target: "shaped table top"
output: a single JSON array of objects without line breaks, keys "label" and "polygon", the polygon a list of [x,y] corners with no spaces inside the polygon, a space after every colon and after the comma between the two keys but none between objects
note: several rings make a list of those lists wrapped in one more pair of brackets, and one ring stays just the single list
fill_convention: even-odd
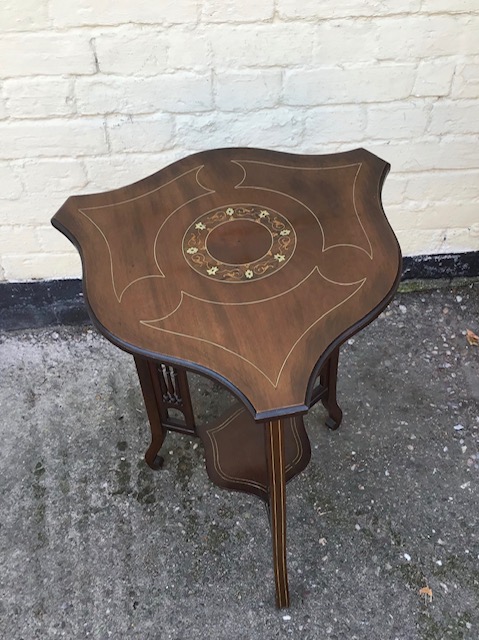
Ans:
[{"label": "shaped table top", "polygon": [[400,279],[401,251],[382,209],[380,192],[390,165],[363,149],[329,155],[298,155],[248,148],[212,150],[191,155],[132,185],[104,193],[70,197],[52,219],[52,223],[76,245],[82,256],[84,292],[93,321],[107,338],[129,352],[190,368],[219,379],[243,400],[258,420],[307,411],[314,380],[321,366],[333,349],[380,313],[392,296]]}]

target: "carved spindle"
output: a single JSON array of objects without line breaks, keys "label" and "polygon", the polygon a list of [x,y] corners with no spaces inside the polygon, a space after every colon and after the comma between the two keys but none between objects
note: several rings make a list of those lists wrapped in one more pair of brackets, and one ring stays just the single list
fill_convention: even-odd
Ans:
[{"label": "carved spindle", "polygon": [[169,365],[166,368],[166,376],[168,391],[168,396],[169,396],[168,400],[170,403],[174,403],[175,399],[175,391],[171,371],[172,373],[172,369]]},{"label": "carved spindle", "polygon": [[161,393],[163,401],[166,402],[168,401],[168,395],[164,374],[165,366],[162,364],[157,365],[159,384],[160,382]]},{"label": "carved spindle", "polygon": [[[195,421],[192,407],[188,381],[186,371],[183,369],[163,363],[155,363],[154,366],[157,372],[156,381],[158,402],[161,412],[162,423],[168,428],[187,433],[196,433]],[[184,425],[179,417],[168,414],[170,409],[180,410],[184,417]]]},{"label": "carved spindle", "polygon": [[178,405],[182,405],[182,401],[181,390],[179,382],[178,373],[177,369],[173,369],[173,373],[174,393],[174,397],[175,401]]}]

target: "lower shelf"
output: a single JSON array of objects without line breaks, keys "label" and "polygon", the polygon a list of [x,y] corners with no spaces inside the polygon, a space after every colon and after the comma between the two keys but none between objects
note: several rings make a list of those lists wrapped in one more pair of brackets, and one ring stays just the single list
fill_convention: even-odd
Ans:
[{"label": "lower shelf", "polygon": [[[220,487],[252,494],[268,501],[268,480],[264,426],[255,422],[248,411],[239,403],[230,408],[215,424],[198,426],[197,431],[204,445],[207,471],[211,480]],[[301,416],[284,419],[285,466],[286,480],[288,481],[305,469],[311,457],[310,443]]]}]

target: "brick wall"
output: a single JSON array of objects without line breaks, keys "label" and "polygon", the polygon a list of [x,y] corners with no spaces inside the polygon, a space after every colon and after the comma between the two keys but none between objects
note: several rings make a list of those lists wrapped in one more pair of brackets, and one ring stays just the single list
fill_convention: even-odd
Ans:
[{"label": "brick wall", "polygon": [[0,13],[0,279],[15,280],[80,276],[80,263],[73,246],[49,226],[49,218],[70,194],[108,189],[130,183],[195,150],[227,145],[254,145],[295,152],[326,153],[364,146],[390,162],[393,168],[384,190],[384,206],[406,255],[479,250],[479,0],[223,0],[115,0],[1,0]]}]

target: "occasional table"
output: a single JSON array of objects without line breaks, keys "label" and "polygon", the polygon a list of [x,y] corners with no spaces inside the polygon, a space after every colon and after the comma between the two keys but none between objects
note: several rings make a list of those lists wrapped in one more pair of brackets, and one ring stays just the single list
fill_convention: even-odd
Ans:
[{"label": "occasional table", "polygon": [[[134,356],[151,430],[151,443],[144,457],[151,469],[159,469],[163,461],[159,454],[167,429],[201,437],[209,476],[217,486],[254,494],[266,502],[270,516],[277,607],[289,607],[286,559],[286,482],[306,468],[310,458],[310,446],[302,416],[319,400],[327,410],[326,426],[337,429],[343,413],[335,400],[339,345],[374,319],[391,300],[400,279],[401,253],[381,206],[381,189],[390,165],[364,149],[329,155],[297,155],[251,148],[230,148],[193,154],[132,185],[104,193],[70,197],[52,219],[52,224],[74,243],[82,257],[84,295],[93,323],[110,341]],[[196,425],[186,371],[194,371],[219,381],[237,397],[237,404],[212,424]]]}]

